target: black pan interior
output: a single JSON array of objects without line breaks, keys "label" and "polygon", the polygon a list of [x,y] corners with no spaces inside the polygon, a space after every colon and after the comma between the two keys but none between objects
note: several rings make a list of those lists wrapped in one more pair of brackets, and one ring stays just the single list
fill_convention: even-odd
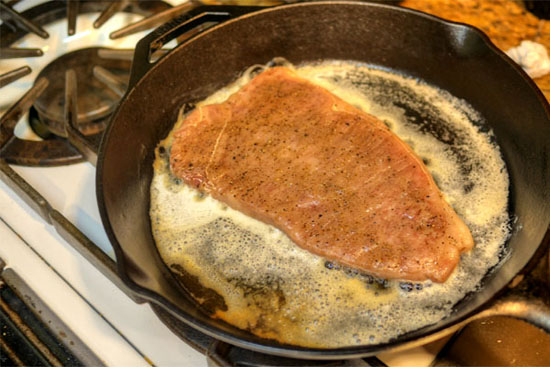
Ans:
[{"label": "black pan interior", "polygon": [[[385,5],[349,2],[305,3],[265,10],[222,24],[179,46],[150,70],[125,97],[113,119],[102,144],[97,172],[98,200],[105,227],[116,252],[120,275],[129,286],[143,297],[163,306],[182,320],[215,337],[243,347],[280,355],[303,358],[336,358],[373,354],[392,346],[444,328],[469,315],[489,300],[519,272],[534,254],[548,229],[550,214],[549,196],[550,174],[550,158],[549,147],[550,127],[548,107],[542,95],[525,75],[491,44],[482,33],[470,27],[450,23],[412,11]],[[511,179],[510,210],[515,219],[513,233],[507,244],[511,256],[499,269],[486,277],[482,289],[458,305],[454,315],[443,321],[383,345],[323,350],[287,346],[259,338],[203,315],[174,282],[158,255],[151,234],[148,212],[154,148],[167,133],[176,119],[178,110],[183,103],[200,100],[237,78],[245,69],[254,64],[263,64],[280,55],[293,63],[330,59],[353,60],[383,67],[423,80],[467,101],[480,112],[493,130],[506,162]]]}]

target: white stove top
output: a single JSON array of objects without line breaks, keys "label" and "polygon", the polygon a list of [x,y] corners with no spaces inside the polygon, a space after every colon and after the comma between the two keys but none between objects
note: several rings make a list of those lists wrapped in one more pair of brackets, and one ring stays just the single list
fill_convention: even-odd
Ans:
[{"label": "white stove top", "polygon": [[[137,305],[99,272],[58,235],[54,228],[46,223],[35,213],[4,183],[0,180],[0,258],[4,260],[7,268],[13,268],[33,290],[107,366],[138,366],[145,365],[168,366],[206,366],[206,358],[175,336],[156,316],[147,304]],[[89,162],[69,166],[42,168],[11,166],[56,208],[106,253],[114,259],[113,250],[102,227],[95,196],[95,169]],[[113,18],[101,30],[101,35],[92,30],[91,24],[98,14],[79,16],[77,32],[73,37],[66,37],[66,22],[60,22],[44,27],[50,34],[50,39],[44,40],[31,34],[14,47],[41,47],[46,55],[40,58],[26,60],[34,70],[32,74],[3,89],[0,95],[0,114],[31,87],[38,71],[57,55],[76,49],[100,44],[112,47],[132,47],[143,33],[115,42],[108,41],[107,33],[120,27],[121,22],[135,21],[135,17],[126,15]],[[425,348],[418,348],[407,353],[379,356],[382,360],[391,365],[429,365],[435,356]],[[0,60],[0,74],[22,65],[21,60]],[[24,126],[19,128],[18,136],[30,136]],[[30,6],[31,2],[24,1],[17,4],[21,10]],[[58,54],[51,50],[58,44]]]},{"label": "white stove top", "polygon": [[[9,268],[13,268],[37,294],[107,366],[134,366],[147,365],[168,366],[179,365],[206,366],[205,357],[180,340],[157,318],[148,305],[137,305],[99,272],[58,235],[54,228],[46,223],[4,184],[0,181],[0,256]],[[52,205],[60,211],[108,253],[113,254],[100,223],[95,197],[94,178],[95,170],[88,162],[67,167],[59,168],[24,168],[14,167],[20,174],[38,189]]]}]

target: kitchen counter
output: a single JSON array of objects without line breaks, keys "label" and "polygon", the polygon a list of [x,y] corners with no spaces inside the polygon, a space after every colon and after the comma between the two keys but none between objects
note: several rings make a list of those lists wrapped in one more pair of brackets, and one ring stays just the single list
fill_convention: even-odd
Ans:
[{"label": "kitchen counter", "polygon": [[[543,44],[550,53],[550,20],[540,19],[524,9],[521,4],[510,0],[418,0],[405,0],[400,5],[438,16],[442,18],[475,26],[487,34],[494,44],[502,50],[505,51],[520,44],[522,40],[529,40]],[[550,102],[550,73],[534,80],[545,96]]]}]

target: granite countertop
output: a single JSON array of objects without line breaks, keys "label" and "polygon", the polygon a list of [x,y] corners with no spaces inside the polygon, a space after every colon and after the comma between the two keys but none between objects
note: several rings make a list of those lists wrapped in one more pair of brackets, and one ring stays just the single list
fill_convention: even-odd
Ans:
[{"label": "granite countertop", "polygon": [[[517,46],[524,40],[529,40],[543,44],[550,53],[550,20],[540,19],[523,8],[520,3],[510,0],[405,0],[400,5],[438,16],[442,18],[472,25],[486,33],[495,45],[504,51]],[[550,73],[534,80],[545,96],[550,102]]]}]

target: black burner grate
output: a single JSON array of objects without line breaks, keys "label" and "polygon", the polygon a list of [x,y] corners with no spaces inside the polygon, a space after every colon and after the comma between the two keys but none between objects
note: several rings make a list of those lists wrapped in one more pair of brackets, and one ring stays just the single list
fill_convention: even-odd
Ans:
[{"label": "black burner grate", "polygon": [[[84,156],[65,139],[59,138],[68,136],[64,126],[65,112],[65,71],[69,69],[77,70],[78,98],[77,104],[79,113],[74,125],[87,141],[86,145],[97,146],[109,118],[125,91],[132,58],[111,57],[113,53],[100,54],[101,48],[90,48],[63,55],[46,67],[40,74],[35,83],[35,88],[26,95],[34,103],[33,107],[21,101],[3,116],[1,122],[0,157],[12,164],[36,166],[51,166],[69,164],[84,161]],[[41,56],[43,51],[36,49],[19,49],[10,47],[31,31],[46,39],[49,35],[42,27],[57,20],[68,18],[67,34],[74,34],[78,14],[103,11],[94,24],[95,29],[99,27],[118,11],[142,15],[146,17],[171,9],[169,5],[159,0],[145,1],[125,1],[115,6],[112,1],[49,1],[19,13],[6,4],[0,1],[4,22],[0,27],[0,58],[30,57]],[[30,109],[29,125],[44,141],[31,141],[17,138],[13,133],[13,129],[21,116]],[[27,65],[0,75],[0,88],[32,72]],[[43,88],[37,85],[43,78],[47,80],[46,91],[39,91]],[[128,55],[128,50],[122,50],[123,55]],[[10,115],[9,122],[6,115]]]}]

